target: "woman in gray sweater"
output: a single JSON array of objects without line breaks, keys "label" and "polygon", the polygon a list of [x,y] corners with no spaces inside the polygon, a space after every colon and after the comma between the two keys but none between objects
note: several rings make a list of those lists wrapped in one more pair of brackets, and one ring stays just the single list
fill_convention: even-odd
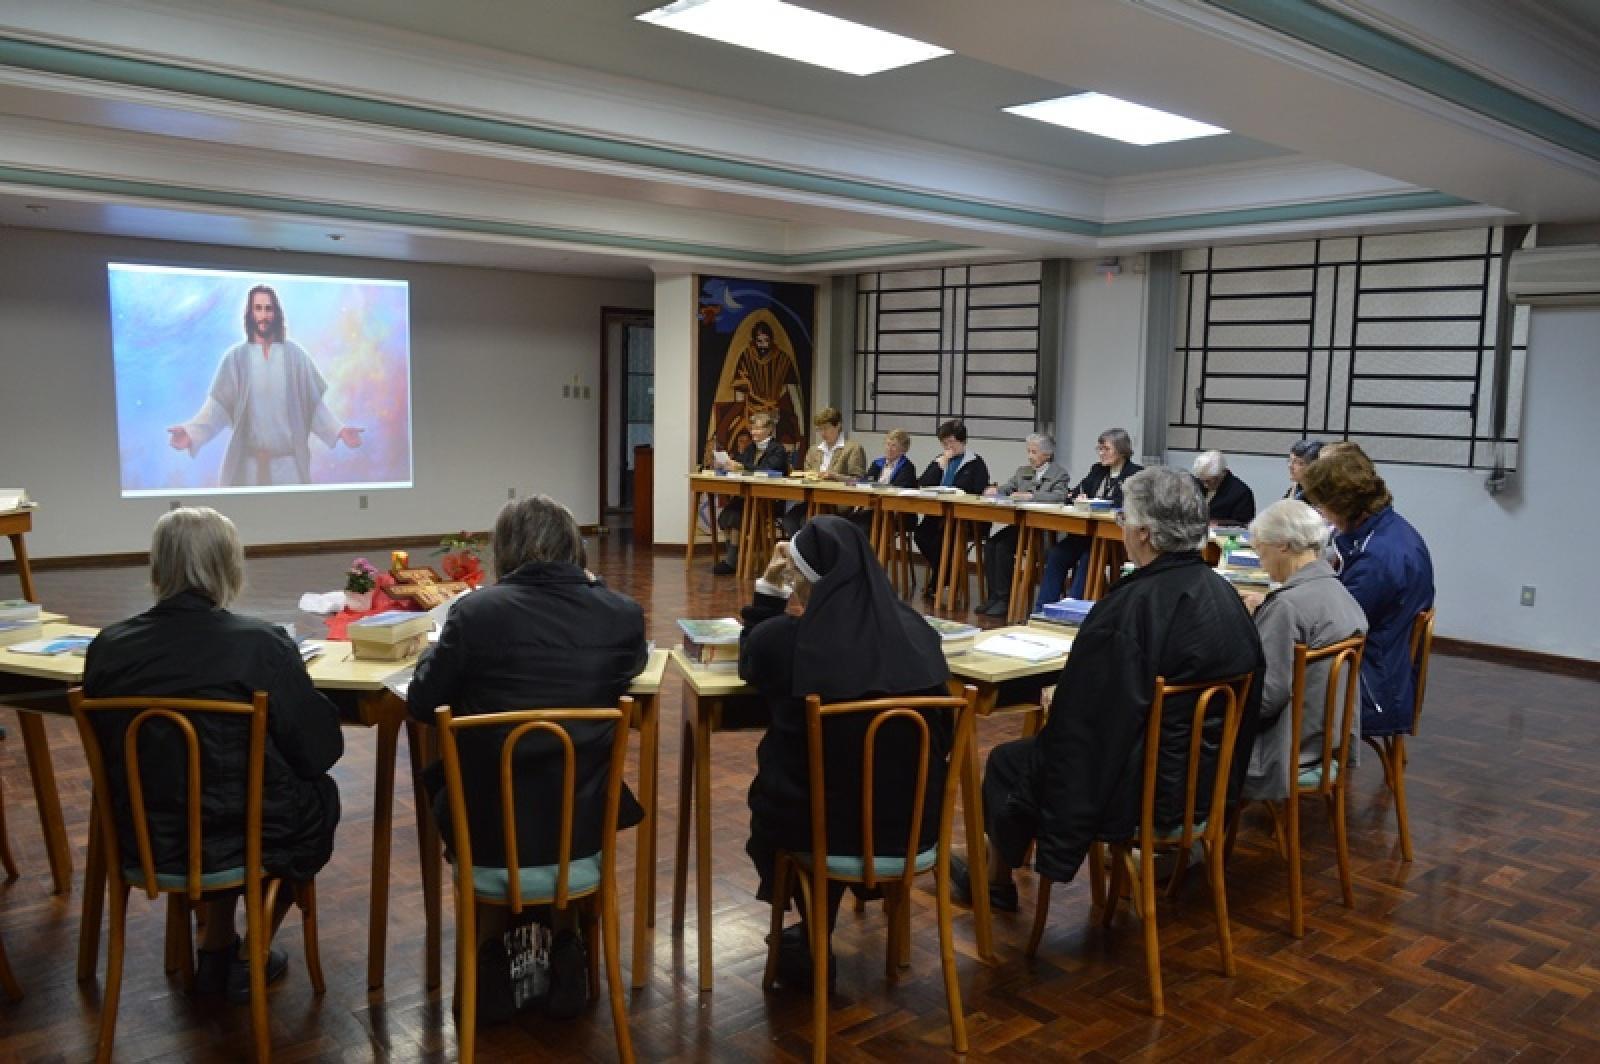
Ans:
[{"label": "woman in gray sweater", "polygon": [[1320,764],[1323,739],[1323,711],[1331,661],[1316,662],[1307,670],[1305,707],[1300,737],[1291,737],[1292,714],[1290,710],[1296,642],[1315,650],[1367,631],[1365,614],[1322,556],[1329,529],[1315,510],[1304,502],[1285,499],[1267,508],[1250,524],[1251,540],[1276,588],[1267,594],[1246,596],[1246,605],[1252,609],[1266,659],[1259,730],[1241,795],[1246,800],[1282,800],[1289,796],[1289,760],[1296,757],[1298,769]]}]

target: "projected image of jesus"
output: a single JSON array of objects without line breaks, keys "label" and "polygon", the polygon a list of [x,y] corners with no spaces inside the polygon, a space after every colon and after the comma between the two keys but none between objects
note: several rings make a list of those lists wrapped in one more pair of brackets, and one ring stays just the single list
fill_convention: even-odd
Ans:
[{"label": "projected image of jesus", "polygon": [[310,483],[310,437],[314,435],[331,449],[340,441],[350,448],[360,448],[363,429],[340,424],[325,404],[326,383],[306,350],[286,337],[286,318],[273,287],[258,284],[248,292],[244,320],[246,340],[225,352],[213,378],[206,401],[191,420],[168,428],[170,447],[194,454],[227,426],[233,429],[222,463],[219,486],[259,486]]}]

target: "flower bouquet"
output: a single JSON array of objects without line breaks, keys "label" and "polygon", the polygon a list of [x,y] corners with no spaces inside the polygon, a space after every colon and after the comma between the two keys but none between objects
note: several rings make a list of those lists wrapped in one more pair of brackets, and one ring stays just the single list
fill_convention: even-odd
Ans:
[{"label": "flower bouquet", "polygon": [[457,535],[444,537],[437,552],[442,555],[440,566],[448,580],[464,582],[474,589],[480,586],[486,576],[480,556],[487,546],[487,537],[468,533],[464,530]]}]

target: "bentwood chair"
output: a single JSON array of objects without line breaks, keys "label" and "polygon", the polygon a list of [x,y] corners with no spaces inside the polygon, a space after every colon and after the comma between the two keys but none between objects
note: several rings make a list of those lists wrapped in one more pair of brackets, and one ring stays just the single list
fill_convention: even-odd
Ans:
[{"label": "bentwood chair", "polygon": [[[243,891],[247,925],[245,944],[250,974],[250,1011],[255,1059],[265,1063],[270,1057],[270,1035],[266,997],[266,956],[272,913],[284,881],[266,875],[262,868],[262,795],[268,707],[267,694],[256,691],[250,703],[145,696],[89,699],[77,687],[68,692],[72,712],[83,742],[93,785],[94,821],[90,844],[98,842],[110,896],[110,941],[96,1060],[111,1059],[122,976],[127,901],[131,887],[140,886],[152,900],[165,893],[169,900],[169,933],[168,958],[181,957],[179,969],[185,989],[193,989],[192,949],[186,905],[199,902],[205,894]],[[203,871],[201,741],[192,721],[206,717],[233,718],[250,734],[245,758],[246,808],[242,829],[245,857],[242,867]],[[187,847],[186,868],[182,874],[156,871],[138,749],[144,730],[158,724],[176,731],[186,751],[186,778],[172,783],[183,787]],[[307,971],[315,994],[325,991],[318,947],[314,882],[288,885],[301,912]],[[122,725],[125,787],[115,790],[107,770],[100,735],[91,718],[129,716],[133,718]],[[121,853],[117,823],[119,810],[131,821],[137,850],[135,863],[128,864]]]},{"label": "bentwood chair", "polygon": [[7,882],[17,879],[19,874],[10,845],[9,835],[7,825],[3,787],[0,789],[0,865],[4,866]]},{"label": "bentwood chair", "polygon": [[[1405,789],[1405,774],[1408,758],[1405,733],[1382,736],[1363,736],[1364,741],[1377,753],[1384,772],[1385,784],[1393,795],[1403,861],[1411,861],[1413,857]],[[1437,610],[1431,607],[1418,613],[1413,622],[1410,641],[1414,694],[1412,721],[1409,733],[1413,737],[1418,734],[1426,687]]]},{"label": "bentwood chair", "polygon": [[[1173,685],[1158,676],[1146,725],[1139,825],[1134,838],[1109,842],[1110,880],[1102,913],[1102,926],[1111,927],[1125,884],[1142,923],[1153,1016],[1164,1015],[1156,905],[1155,856],[1164,851],[1175,852],[1176,864],[1166,889],[1169,895],[1179,887],[1195,842],[1203,847],[1218,931],[1223,973],[1231,977],[1236,973],[1228,921],[1223,862],[1225,807],[1235,742],[1252,680],[1248,673],[1230,679]],[[1171,710],[1171,699],[1196,696],[1190,718],[1182,821],[1178,825],[1158,829],[1155,823],[1156,797],[1163,721]],[[1034,957],[1046,923],[1053,880],[1040,875],[1034,922],[1026,953]],[[1202,724],[1209,719],[1221,721],[1220,740],[1212,753],[1206,753]],[[1211,800],[1202,820],[1198,800],[1199,782],[1209,768],[1212,774]],[[1097,859],[1098,842],[1091,847],[1091,860]]]},{"label": "bentwood chair", "polygon": [[[633,699],[623,696],[618,707],[525,710],[455,717],[447,705],[436,710],[453,836],[457,958],[458,1038],[459,1059],[467,1064],[474,1060],[477,1010],[477,907],[480,903],[502,906],[515,916],[529,905],[550,906],[564,913],[570,904],[579,902],[590,964],[588,976],[590,997],[598,997],[596,924],[602,938],[608,989],[619,1059],[630,1064],[634,1057],[620,974],[616,879],[616,830]],[[529,735],[548,734],[559,745],[563,758],[558,861],[551,865],[523,865],[519,862],[516,830],[514,754],[517,744]],[[473,860],[459,747],[462,734],[485,729],[505,730],[499,761],[499,784],[506,867],[478,866]],[[576,802],[576,752],[565,725],[570,722],[613,722],[613,735],[606,787],[601,852],[574,857],[571,853],[573,816]]]},{"label": "bentwood chair", "polygon": [[[918,874],[934,871],[940,951],[954,1050],[964,1054],[968,1046],[955,960],[949,866],[956,797],[963,763],[973,736],[976,689],[966,685],[961,697],[902,697],[823,705],[817,695],[807,697],[807,728],[811,846],[810,853],[779,852],[775,866],[768,957],[761,987],[770,991],[776,979],[784,911],[797,883],[804,907],[813,971],[813,1060],[819,1064],[827,1059],[830,938],[828,920],[829,881],[882,889],[887,920],[886,977],[893,978],[910,963],[911,884]],[[861,770],[861,855],[836,855],[828,849],[824,743],[825,724],[856,714],[870,716],[863,739]],[[917,770],[904,856],[879,856],[874,831],[874,806],[884,798],[873,774],[879,733],[888,722],[903,722],[915,729],[915,745],[896,743],[895,757],[914,758]],[[931,748],[929,726],[922,712],[944,712],[954,715],[954,740],[948,757],[935,846],[918,853]]]},{"label": "bentwood chair", "polygon": [[[1272,815],[1275,838],[1288,866],[1291,933],[1297,938],[1304,936],[1300,822],[1299,810],[1302,799],[1323,798],[1334,833],[1342,897],[1346,908],[1354,905],[1349,853],[1346,808],[1353,727],[1359,715],[1359,674],[1366,637],[1357,635],[1314,651],[1301,643],[1295,644],[1290,702],[1290,754],[1286,766],[1289,799],[1282,802],[1281,816],[1278,802],[1266,803]],[[1312,668],[1321,666],[1327,668],[1327,685],[1322,712],[1322,748],[1318,764],[1302,769],[1299,759],[1299,736],[1303,733],[1307,677]],[[1239,813],[1236,809],[1229,827],[1230,844]]]}]

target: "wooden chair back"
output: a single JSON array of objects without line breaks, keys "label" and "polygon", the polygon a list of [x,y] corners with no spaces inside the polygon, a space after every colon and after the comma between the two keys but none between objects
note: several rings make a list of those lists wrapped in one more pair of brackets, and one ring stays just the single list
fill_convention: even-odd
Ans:
[{"label": "wooden chair back", "polygon": [[1414,619],[1410,639],[1410,647],[1414,684],[1413,720],[1409,733],[1417,735],[1427,682],[1436,615],[1436,608],[1430,607],[1419,612]]},{"label": "wooden chair back", "polygon": [[[1329,662],[1326,692],[1322,709],[1323,721],[1319,784],[1315,793],[1327,794],[1346,779],[1353,727],[1359,713],[1359,681],[1361,661],[1365,645],[1365,635],[1359,634],[1314,651],[1302,643],[1295,643],[1291,700],[1291,754],[1287,766],[1290,801],[1299,790],[1300,759],[1299,751],[1304,719],[1307,677],[1310,667],[1325,661]],[[1335,763],[1338,767],[1336,776],[1331,770]]]},{"label": "wooden chair back", "polygon": [[907,886],[916,874],[915,866],[925,809],[925,795],[931,745],[929,726],[922,712],[947,712],[954,715],[953,736],[939,812],[938,845],[945,854],[949,850],[960,771],[974,727],[976,688],[967,685],[962,696],[903,697],[823,704],[817,695],[807,696],[807,729],[813,875],[819,886],[826,877],[827,838],[826,779],[824,732],[825,722],[856,714],[871,715],[862,745],[861,804],[863,884],[870,889],[879,885],[874,822],[878,786],[875,774],[877,743],[882,726],[892,720],[904,720],[914,726],[917,735],[915,789],[902,871],[896,878]]},{"label": "wooden chair back", "polygon": [[89,699],[82,694],[81,687],[69,691],[69,700],[88,760],[106,865],[114,883],[125,881],[115,810],[123,796],[113,793],[106,767],[103,746],[92,719],[98,714],[135,712],[123,731],[123,760],[127,787],[125,812],[131,820],[136,844],[140,882],[136,883],[153,899],[166,889],[159,885],[150,839],[148,816],[139,758],[139,744],[145,727],[158,719],[174,727],[185,745],[186,764],[185,811],[187,856],[182,893],[191,900],[199,900],[202,893],[202,776],[199,737],[190,718],[199,715],[247,718],[249,733],[246,772],[245,855],[244,880],[251,885],[261,878],[261,822],[268,698],[266,692],[255,692],[250,703],[143,696]]},{"label": "wooden chair back", "polygon": [[[1179,848],[1181,866],[1196,836],[1195,826],[1200,780],[1207,759],[1204,749],[1204,723],[1213,713],[1213,703],[1221,698],[1222,730],[1216,755],[1211,798],[1203,833],[1214,853],[1222,835],[1226,799],[1235,741],[1253,677],[1248,673],[1226,679],[1169,685],[1162,676],[1157,678],[1146,729],[1139,832],[1141,853],[1150,855],[1158,843],[1175,843]],[[1180,836],[1156,835],[1155,819],[1162,727],[1172,698],[1193,693],[1197,696],[1190,720],[1190,739],[1186,756],[1183,814]]]},{"label": "wooden chair back", "polygon": [[616,708],[558,708],[513,711],[455,717],[447,705],[436,710],[456,857],[457,877],[464,891],[472,891],[474,866],[458,740],[460,733],[509,726],[499,757],[500,808],[508,883],[507,905],[512,913],[521,913],[523,906],[516,823],[514,756],[518,744],[532,734],[549,734],[557,742],[563,758],[561,802],[559,813],[559,852],[554,905],[559,911],[568,905],[573,813],[576,802],[576,752],[565,724],[580,722],[613,722],[613,736],[606,784],[601,856],[603,876],[614,875],[617,819],[633,698],[624,696]]}]

